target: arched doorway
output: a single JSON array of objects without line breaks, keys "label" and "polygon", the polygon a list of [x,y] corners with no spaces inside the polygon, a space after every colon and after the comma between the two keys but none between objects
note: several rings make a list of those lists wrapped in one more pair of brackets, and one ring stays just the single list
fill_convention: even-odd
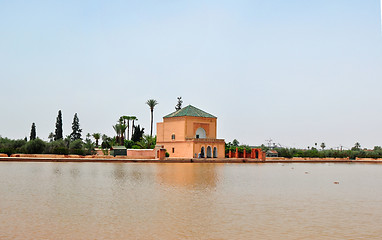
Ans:
[{"label": "arched doorway", "polygon": [[206,131],[202,128],[201,127],[196,130],[195,138],[199,138],[203,139],[206,138]]},{"label": "arched doorway", "polygon": [[259,151],[257,150],[255,150],[255,159],[258,159],[259,157]]},{"label": "arched doorway", "polygon": [[205,156],[205,148],[203,147],[201,147],[200,158],[204,158]]},{"label": "arched doorway", "polygon": [[212,152],[212,150],[210,146],[208,146],[207,149],[207,158],[211,158]]},{"label": "arched doorway", "polygon": [[217,158],[217,149],[215,146],[213,149],[213,158]]}]

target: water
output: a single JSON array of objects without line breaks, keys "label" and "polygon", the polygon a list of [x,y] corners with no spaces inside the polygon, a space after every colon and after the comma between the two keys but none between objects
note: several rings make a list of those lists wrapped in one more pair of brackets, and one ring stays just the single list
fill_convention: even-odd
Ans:
[{"label": "water", "polygon": [[176,164],[102,163],[32,163],[0,162],[0,239],[358,239],[382,239],[382,165],[374,164],[311,164],[307,163],[293,164],[210,164],[180,163]]}]

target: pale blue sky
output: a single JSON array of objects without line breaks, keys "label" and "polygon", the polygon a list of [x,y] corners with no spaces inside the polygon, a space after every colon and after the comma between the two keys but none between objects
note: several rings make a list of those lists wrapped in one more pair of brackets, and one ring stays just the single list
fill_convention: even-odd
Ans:
[{"label": "pale blue sky", "polygon": [[236,138],[243,144],[260,145],[270,138],[285,146],[307,147],[324,141],[328,147],[351,146],[357,141],[367,148],[382,144],[382,40],[379,0],[308,0],[194,1],[0,1],[0,102],[0,136],[15,138],[29,137],[32,122],[36,123],[38,137],[45,139],[54,129],[58,110],[62,109],[64,121],[64,135],[70,134],[73,115],[77,111],[84,133],[98,132],[114,135],[112,126],[120,115],[136,115],[149,134],[150,112],[144,101],[152,97],[160,103],[155,110],[155,122],[161,121],[163,116],[173,111],[177,96],[183,96],[185,106],[190,104],[218,116],[218,137],[231,141]]}]

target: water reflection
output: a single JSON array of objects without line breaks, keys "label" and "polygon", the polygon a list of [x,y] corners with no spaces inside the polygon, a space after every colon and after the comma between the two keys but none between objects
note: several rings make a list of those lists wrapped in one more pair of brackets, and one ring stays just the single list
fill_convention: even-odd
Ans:
[{"label": "water reflection", "polygon": [[178,186],[194,188],[194,187],[201,188],[215,188],[218,180],[218,175],[219,171],[222,166],[221,164],[197,164],[191,163],[177,164],[173,164],[169,163],[164,165],[157,165],[157,178],[160,183],[167,184],[171,186]]},{"label": "water reflection", "polygon": [[[60,163],[0,163],[0,239],[318,239],[380,239],[382,230],[378,224],[382,216],[382,165],[351,164],[154,164]],[[332,184],[337,180],[341,184]]]}]

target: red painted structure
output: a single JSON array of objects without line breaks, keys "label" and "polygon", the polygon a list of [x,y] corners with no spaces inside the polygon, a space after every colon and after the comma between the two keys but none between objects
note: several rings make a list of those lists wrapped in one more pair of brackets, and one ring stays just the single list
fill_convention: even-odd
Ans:
[{"label": "red painted structure", "polygon": [[264,161],[266,160],[266,152],[262,151],[262,149],[260,148],[252,148],[250,153],[247,153],[245,148],[241,154],[238,150],[238,148],[236,148],[235,152],[231,152],[233,151],[229,150],[227,158],[245,158],[258,159]]}]

